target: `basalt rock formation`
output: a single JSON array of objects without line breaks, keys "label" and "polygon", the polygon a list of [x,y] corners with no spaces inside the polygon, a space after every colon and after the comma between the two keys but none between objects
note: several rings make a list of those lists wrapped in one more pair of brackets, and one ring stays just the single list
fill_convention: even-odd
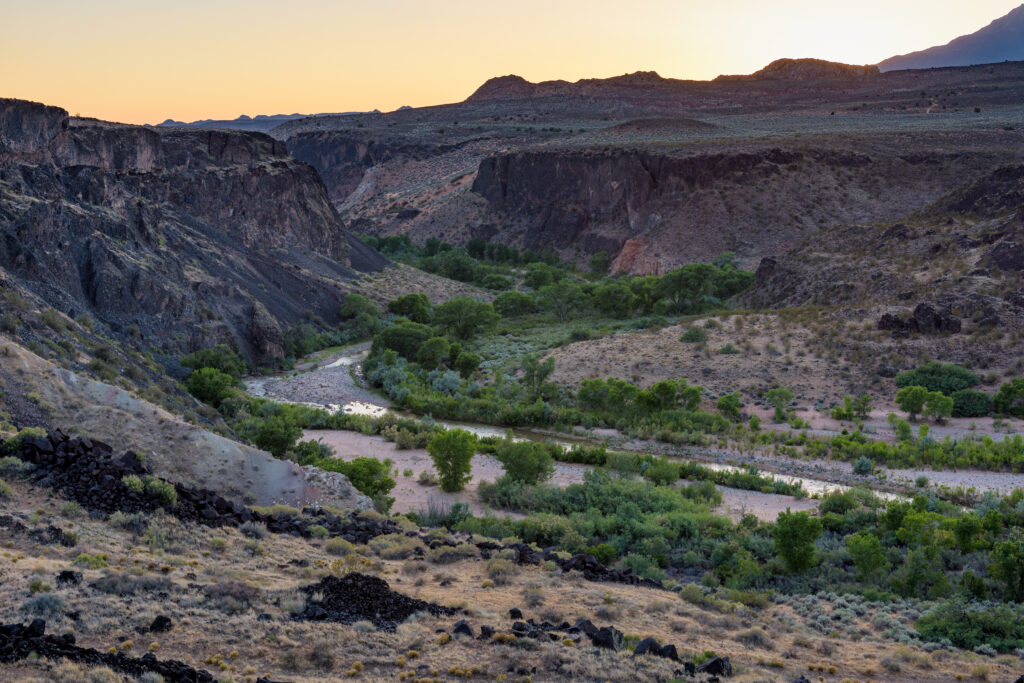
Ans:
[{"label": "basalt rock formation", "polygon": [[[900,155],[875,147],[860,151],[793,145],[701,154],[662,153],[633,150],[602,151],[534,150],[491,155],[481,162],[471,190],[487,201],[492,222],[498,225],[502,239],[533,250],[552,248],[569,257],[606,250],[613,259],[612,270],[637,274],[658,274],[687,261],[709,260],[728,250],[748,259],[781,253],[793,240],[814,232],[823,224],[841,224],[846,220],[886,220],[905,214],[908,206],[924,205],[952,187],[958,174],[977,163],[969,154],[928,153],[918,156]],[[880,193],[878,177],[899,178],[899,186]]]},{"label": "basalt rock formation", "polygon": [[338,132],[323,132],[319,133],[302,133],[287,140],[288,151],[296,158],[316,168],[328,188],[331,201],[342,202],[357,188],[367,169],[377,165],[395,161],[414,161],[445,154],[456,149],[454,145],[428,143],[409,138],[393,137],[369,138]]},{"label": "basalt rock formation", "polygon": [[144,345],[172,356],[220,342],[235,344],[249,359],[263,363],[285,355],[283,329],[312,312],[330,323],[338,321],[338,305],[344,294],[338,283],[355,278],[358,272],[382,268],[386,261],[351,237],[345,230],[314,168],[290,158],[284,145],[263,134],[204,130],[154,129],[70,118],[65,110],[17,100],[0,101],[0,269],[60,311],[73,316],[87,313],[115,335],[140,337]]}]

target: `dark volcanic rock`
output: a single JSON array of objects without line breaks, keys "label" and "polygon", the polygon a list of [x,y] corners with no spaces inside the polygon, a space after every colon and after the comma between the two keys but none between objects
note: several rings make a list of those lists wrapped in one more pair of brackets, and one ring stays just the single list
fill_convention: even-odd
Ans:
[{"label": "dark volcanic rock", "polygon": [[729,657],[716,657],[695,668],[698,673],[706,673],[713,676],[732,676],[732,669]]},{"label": "dark volcanic rock", "polygon": [[616,651],[621,650],[624,646],[624,637],[621,631],[612,626],[608,626],[600,629],[590,637],[595,646]]},{"label": "dark volcanic rock", "polygon": [[61,636],[45,635],[45,621],[37,619],[27,626],[19,624],[0,625],[0,663],[9,664],[33,656],[51,659],[67,659],[74,662],[94,666],[105,666],[135,678],[147,673],[157,673],[169,681],[185,683],[213,683],[214,677],[205,670],[197,670],[181,662],[173,660],[158,660],[151,652],[140,658],[129,657],[122,653],[100,652],[94,649],[78,647],[72,634],[65,634]]},{"label": "dark volcanic rock", "polygon": [[961,323],[960,319],[952,315],[948,310],[939,312],[931,304],[921,303],[916,307],[908,324],[912,330],[926,334],[942,332],[957,333],[961,331]]},{"label": "dark volcanic rock", "polygon": [[169,631],[173,627],[172,620],[168,617],[164,615],[158,615],[149,627],[149,632],[158,633]]},{"label": "dark volcanic rock", "polygon": [[[455,614],[454,609],[410,598],[391,590],[385,580],[356,573],[351,573],[343,577],[327,576],[318,583],[302,588],[307,597],[306,609],[296,618],[317,621],[332,621],[344,623],[352,623],[362,620],[371,621],[377,628],[388,631],[394,631],[398,624],[417,612],[427,612],[436,616]],[[313,596],[322,596],[322,600],[316,601]]]},{"label": "dark volcanic rock", "polygon": [[357,271],[379,269],[388,262],[347,233],[314,168],[290,158],[283,144],[263,134],[206,130],[156,129],[71,119],[64,110],[16,100],[0,100],[0,182],[7,188],[0,209],[0,267],[49,304],[73,316],[85,313],[117,335],[133,327],[146,345],[175,355],[221,342],[237,345],[249,359],[264,363],[283,354],[283,345],[256,346],[250,322],[252,301],[263,307],[279,328],[300,322],[310,310],[331,325],[338,323],[338,299],[344,295],[337,282],[357,278]]},{"label": "dark volcanic rock", "polygon": [[987,256],[987,261],[1004,271],[1024,271],[1024,245],[1016,242],[1001,242],[992,247]]}]

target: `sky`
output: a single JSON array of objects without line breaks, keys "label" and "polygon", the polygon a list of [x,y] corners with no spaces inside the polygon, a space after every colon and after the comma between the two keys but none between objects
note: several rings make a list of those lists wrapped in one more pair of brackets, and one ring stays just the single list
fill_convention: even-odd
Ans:
[{"label": "sky", "polygon": [[515,73],[532,81],[608,77],[641,70],[654,70],[666,77],[707,80],[721,74],[750,73],[780,57],[812,57],[862,65],[946,42],[980,28],[1018,6],[1021,0],[690,0],[347,0],[174,0],[0,0],[0,96],[39,101],[64,107],[73,114],[131,123],[235,117],[242,115],[383,110],[462,101],[489,77]]}]

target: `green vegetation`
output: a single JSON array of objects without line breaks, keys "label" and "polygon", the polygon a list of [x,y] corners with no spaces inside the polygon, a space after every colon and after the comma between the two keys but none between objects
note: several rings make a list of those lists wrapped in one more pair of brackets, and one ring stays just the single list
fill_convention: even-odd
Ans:
[{"label": "green vegetation", "polygon": [[471,460],[474,454],[476,440],[472,433],[462,430],[456,429],[441,432],[435,435],[427,445],[427,449],[438,473],[441,490],[450,492],[462,490],[470,478],[471,466]]},{"label": "green vegetation", "polygon": [[960,390],[967,389],[980,383],[980,378],[969,370],[958,365],[936,362],[931,362],[918,367],[913,370],[900,373],[895,377],[895,382],[898,387],[920,386],[929,391],[942,393],[948,395]]}]

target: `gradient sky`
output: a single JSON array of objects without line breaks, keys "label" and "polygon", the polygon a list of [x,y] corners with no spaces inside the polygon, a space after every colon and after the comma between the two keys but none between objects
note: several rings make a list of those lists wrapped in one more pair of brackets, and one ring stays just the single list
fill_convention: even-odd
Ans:
[{"label": "gradient sky", "polygon": [[306,113],[382,109],[461,101],[490,76],[516,73],[530,80],[606,77],[639,70],[655,70],[665,77],[707,79],[723,73],[749,73],[780,57],[812,57],[861,64],[939,44],[978,29],[1020,5],[1020,0],[869,0],[839,2],[823,0],[525,0],[498,3],[494,0],[180,0],[0,0],[0,96],[35,100],[64,107],[73,114],[134,123],[235,117],[241,114]]}]

